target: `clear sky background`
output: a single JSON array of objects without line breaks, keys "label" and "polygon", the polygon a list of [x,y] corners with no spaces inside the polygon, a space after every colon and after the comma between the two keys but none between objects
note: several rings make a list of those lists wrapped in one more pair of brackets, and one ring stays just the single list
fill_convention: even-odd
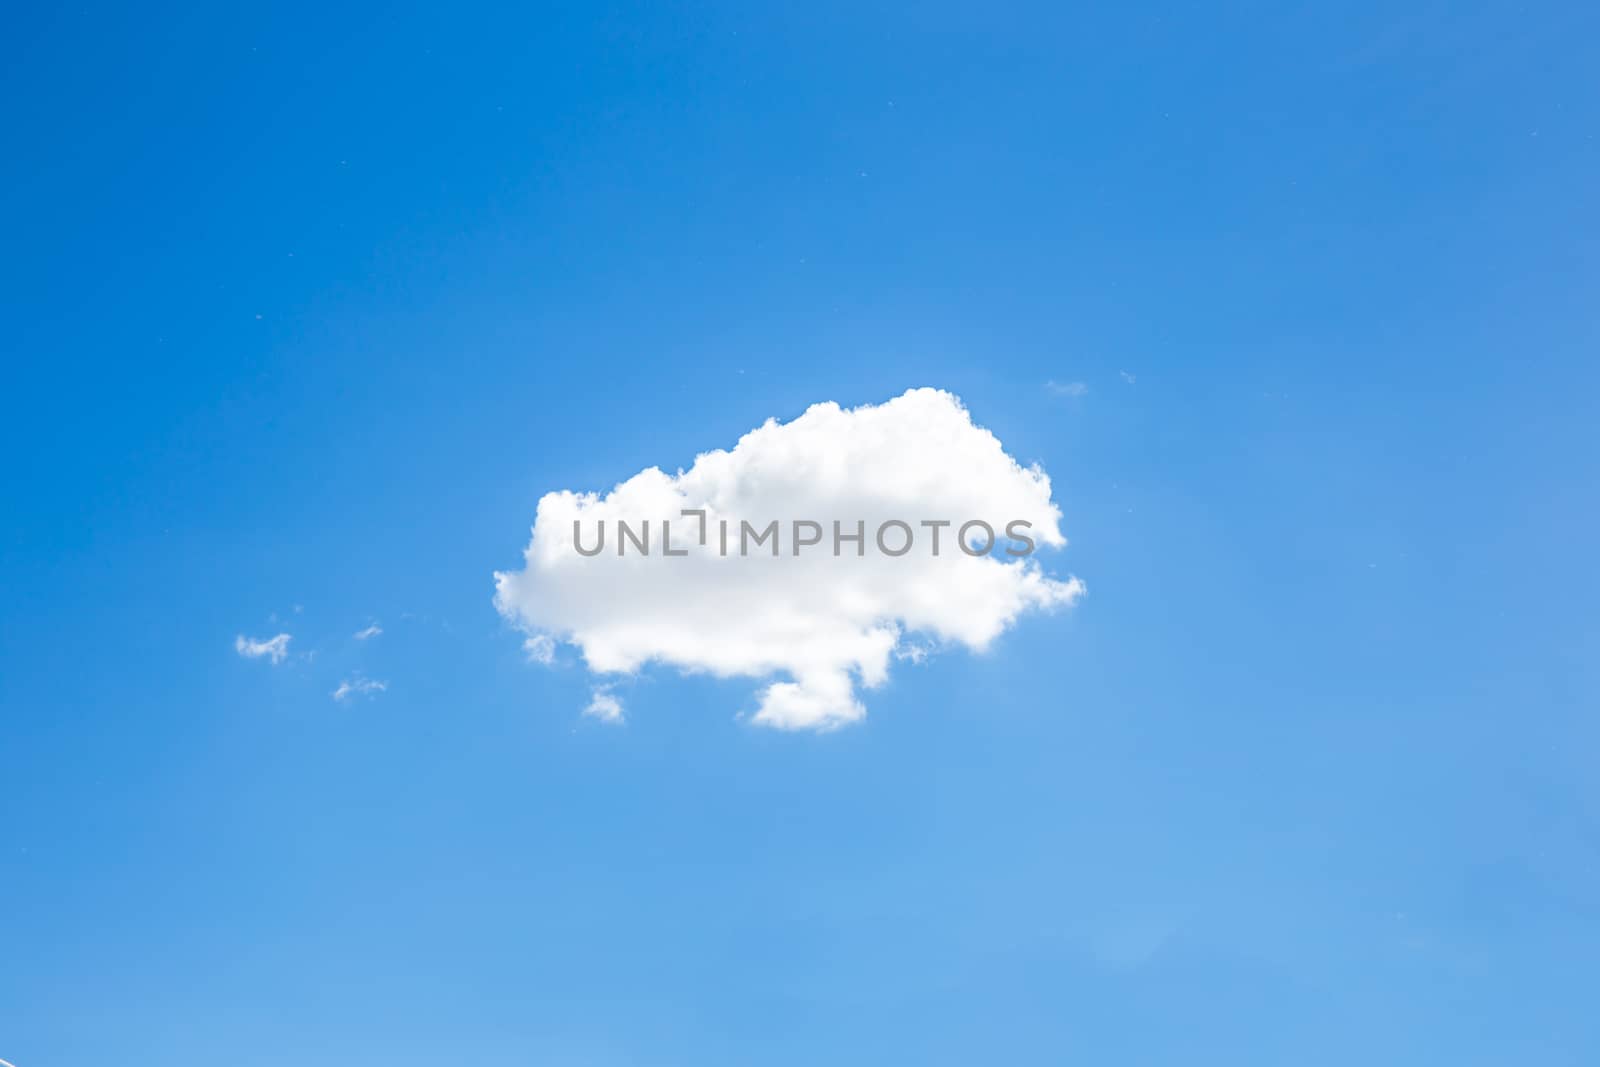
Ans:
[{"label": "clear sky background", "polygon": [[[304,6],[18,10],[0,71],[0,326],[0,1055],[22,1067],[632,1064],[1590,1064],[1600,1061],[1600,778],[1596,389],[1600,18],[1589,4],[1240,4],[1220,6]],[[1046,561],[1090,590],[1070,612],[1027,617],[990,652],[898,665],[861,724],[828,734],[768,732],[743,721],[753,686],[650,670],[626,687],[626,725],[584,719],[584,672],[531,666],[491,604],[493,570],[518,566],[538,496],[554,488],[604,488],[652,463],[672,469],[814,402],[876,403],[920,384],[953,390],[1016,456],[1050,471],[1071,546]],[[234,654],[234,636],[286,632],[297,655],[278,667]],[[329,692],[358,674],[388,691],[335,703]]]}]

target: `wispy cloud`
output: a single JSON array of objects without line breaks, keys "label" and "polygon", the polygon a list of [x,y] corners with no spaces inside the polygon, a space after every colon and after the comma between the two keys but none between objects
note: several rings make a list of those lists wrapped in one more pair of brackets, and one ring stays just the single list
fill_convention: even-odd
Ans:
[{"label": "wispy cloud", "polygon": [[524,641],[523,648],[529,660],[548,666],[554,662],[556,647],[556,642],[549,635],[537,634]]},{"label": "wispy cloud", "polygon": [[1074,381],[1062,383],[1052,380],[1045,383],[1045,389],[1053,395],[1074,398],[1083,397],[1089,390],[1088,385],[1081,381]]},{"label": "wispy cloud", "polygon": [[590,702],[584,710],[585,715],[594,717],[608,723],[620,724],[623,720],[623,707],[619,699],[606,686],[594,689]]},{"label": "wispy cloud", "polygon": [[1120,375],[1127,384],[1132,385],[1136,383],[1136,375],[1124,370],[1119,372]]},{"label": "wispy cloud", "polygon": [[386,691],[387,687],[387,682],[357,677],[342,681],[332,693],[332,698],[336,701],[343,701],[352,695],[369,695]]},{"label": "wispy cloud", "polygon": [[280,664],[287,658],[289,642],[293,639],[289,633],[280,633],[275,636],[267,639],[249,638],[243,635],[237,635],[235,643],[236,652],[241,656],[248,659],[267,658],[273,666]]},{"label": "wispy cloud", "polygon": [[379,635],[383,633],[382,628],[376,624],[373,624],[357,632],[353,635],[356,640],[363,641]]}]

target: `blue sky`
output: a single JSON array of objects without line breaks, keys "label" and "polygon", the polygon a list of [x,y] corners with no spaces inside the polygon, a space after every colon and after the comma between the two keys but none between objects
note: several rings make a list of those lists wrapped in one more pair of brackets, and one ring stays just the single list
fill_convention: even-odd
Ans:
[{"label": "blue sky", "polygon": [[[0,1056],[24,1067],[352,1064],[1595,1063],[1600,1031],[1587,991],[1600,945],[1596,354],[1597,13],[1576,3],[977,9],[935,6],[81,8],[19,13],[2,82],[5,380],[0,399]],[[877,403],[922,384],[954,391],[1015,456],[1049,470],[1070,546],[1051,562],[1090,590],[1070,611],[1025,618],[984,656],[957,651],[896,670],[862,722],[827,734],[768,732],[740,719],[751,685],[651,669],[628,685],[626,725],[585,720],[585,673],[532,666],[492,603],[493,571],[518,565],[538,497],[555,488],[604,488],[652,463],[672,469],[814,402]],[[299,655],[276,667],[235,654],[234,637],[286,631]],[[348,677],[385,680],[387,691],[335,703],[329,692]]]}]

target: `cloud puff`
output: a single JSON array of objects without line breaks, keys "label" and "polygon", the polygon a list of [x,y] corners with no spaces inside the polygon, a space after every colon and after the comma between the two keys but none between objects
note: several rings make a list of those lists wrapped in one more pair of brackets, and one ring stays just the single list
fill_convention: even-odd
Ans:
[{"label": "cloud puff", "polygon": [[288,645],[292,638],[288,633],[280,633],[269,639],[248,638],[243,635],[237,635],[235,643],[236,652],[241,656],[248,659],[267,658],[271,664],[277,665],[283,662],[288,654]]},{"label": "cloud puff", "polygon": [[380,635],[384,632],[378,624],[372,624],[353,634],[354,639],[360,641],[364,641],[376,636]]},{"label": "cloud puff", "polygon": [[556,648],[556,642],[550,636],[541,633],[532,635],[525,640],[523,646],[525,652],[530,661],[546,665],[554,664]]},{"label": "cloud puff", "polygon": [[621,702],[607,687],[601,686],[594,689],[590,703],[584,708],[584,714],[608,723],[620,723],[623,718],[623,710]]},{"label": "cloud puff", "polygon": [[1046,390],[1055,395],[1076,398],[1086,395],[1089,390],[1086,382],[1076,381],[1062,383],[1051,380],[1046,383]]},{"label": "cloud puff", "polygon": [[[496,606],[504,617],[527,633],[529,658],[549,663],[558,640],[576,646],[590,672],[627,675],[655,661],[687,671],[766,680],[753,721],[778,728],[831,728],[865,715],[856,690],[883,684],[892,659],[920,662],[930,649],[957,645],[981,652],[1023,612],[1069,605],[1084,591],[1079,580],[1051,578],[1021,544],[1004,535],[1009,526],[1042,549],[1065,546],[1046,473],[1019,465],[950,392],[919,388],[880,405],[845,410],[835,403],[817,404],[789,423],[769,422],[743,436],[732,450],[707,451],[676,476],[649,467],[604,494],[555,491],[540,499],[522,570],[496,573]],[[992,552],[972,556],[957,543],[957,531],[970,520],[984,520],[997,534]],[[628,541],[619,555],[618,519],[637,533],[648,520],[647,556]],[[602,718],[620,718],[621,707],[602,688],[586,711]],[[749,548],[749,539],[777,521],[776,538]],[[592,548],[603,519],[608,538],[597,556],[579,554]],[[821,544],[802,545],[814,532],[795,522],[815,523]],[[684,509],[704,509],[705,520],[683,516]],[[721,552],[723,523],[730,535],[728,555]],[[986,542],[980,529],[971,530],[969,541]]]},{"label": "cloud puff", "polygon": [[387,687],[386,682],[359,677],[348,679],[341,682],[331,695],[335,701],[343,701],[352,695],[369,695],[386,691]]}]

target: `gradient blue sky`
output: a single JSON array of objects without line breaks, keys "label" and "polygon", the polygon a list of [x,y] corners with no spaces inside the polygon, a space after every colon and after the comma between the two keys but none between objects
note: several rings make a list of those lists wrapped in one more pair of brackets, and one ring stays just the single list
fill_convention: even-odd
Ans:
[{"label": "gradient blue sky", "polygon": [[[85,8],[15,11],[1,82],[4,380],[0,402],[0,1055],[22,1067],[632,1064],[1590,1064],[1600,1061],[1600,779],[1596,341],[1600,17],[1589,4],[1241,4],[1222,7],[720,6]],[[818,400],[876,403],[918,384],[952,389],[1017,457],[1050,471],[1072,546],[1052,564],[1090,587],[1070,613],[1027,619],[992,651],[899,667],[860,725],[827,735],[775,733],[735,720],[752,687],[652,671],[629,687],[625,727],[582,720],[583,672],[532,668],[491,604],[493,570],[517,565],[538,495],[671,466]],[[271,666],[234,655],[233,637],[286,630],[317,659]],[[329,690],[358,672],[390,684],[375,698],[335,704]]]}]

